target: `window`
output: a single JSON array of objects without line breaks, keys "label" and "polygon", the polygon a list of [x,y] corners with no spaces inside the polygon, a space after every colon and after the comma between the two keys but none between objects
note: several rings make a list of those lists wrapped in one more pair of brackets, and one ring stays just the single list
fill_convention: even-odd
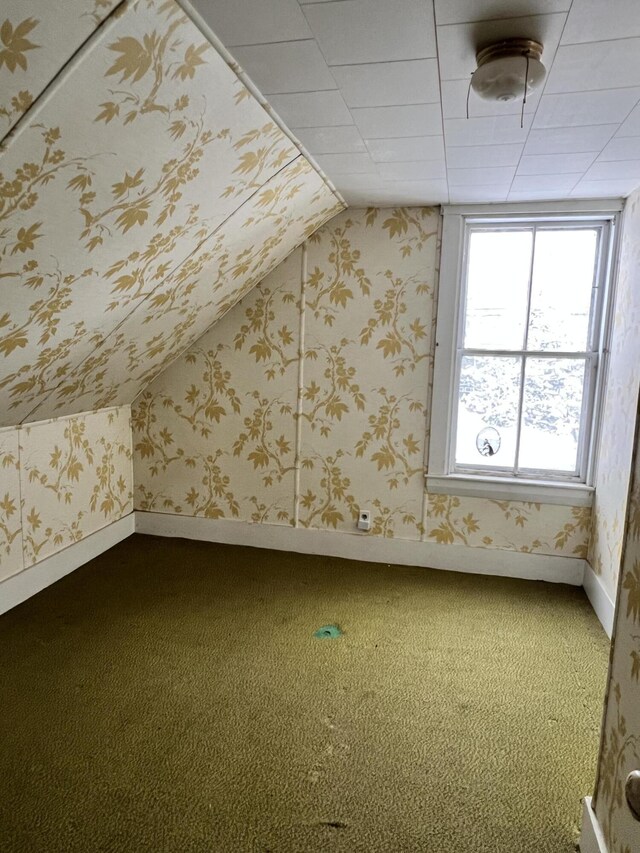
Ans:
[{"label": "window", "polygon": [[597,423],[609,292],[608,281],[616,211],[585,213],[465,214],[445,211],[433,409],[433,430],[428,479],[430,491],[460,494],[486,494],[534,500],[577,503],[590,501],[593,439]]}]

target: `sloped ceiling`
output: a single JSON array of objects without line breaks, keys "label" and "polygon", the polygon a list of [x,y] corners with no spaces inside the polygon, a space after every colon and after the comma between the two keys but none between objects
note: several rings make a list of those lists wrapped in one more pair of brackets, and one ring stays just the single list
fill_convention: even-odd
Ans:
[{"label": "sloped ceiling", "polygon": [[[20,7],[0,33],[13,33],[14,72],[34,69],[33,92],[43,88],[43,69],[60,73],[6,140],[0,168],[0,426],[130,402],[147,383],[298,244],[344,205],[174,0],[142,0],[120,4],[77,51],[84,30],[72,22],[87,15],[97,26],[96,10],[109,12],[110,3],[87,1],[58,5],[56,28],[43,29],[39,44],[49,39],[47,62],[36,63],[39,47],[27,48],[23,40],[35,43],[39,23],[27,30]],[[44,21],[50,13],[48,0],[29,3],[29,20]]]},{"label": "sloped ceiling", "polygon": [[62,3],[41,1],[27,4],[22,0],[3,0],[0,18],[0,138],[9,132],[83,43],[118,4],[121,0],[66,0]]}]

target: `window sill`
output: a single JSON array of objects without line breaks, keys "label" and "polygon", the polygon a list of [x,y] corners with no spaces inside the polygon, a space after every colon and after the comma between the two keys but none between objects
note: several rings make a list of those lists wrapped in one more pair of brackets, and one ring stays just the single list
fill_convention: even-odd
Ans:
[{"label": "window sill", "polygon": [[593,501],[594,488],[583,484],[530,480],[512,480],[499,477],[477,476],[468,476],[457,474],[449,475],[426,475],[426,484],[428,493],[472,497],[481,497],[497,500],[511,500],[568,506],[591,506]]}]

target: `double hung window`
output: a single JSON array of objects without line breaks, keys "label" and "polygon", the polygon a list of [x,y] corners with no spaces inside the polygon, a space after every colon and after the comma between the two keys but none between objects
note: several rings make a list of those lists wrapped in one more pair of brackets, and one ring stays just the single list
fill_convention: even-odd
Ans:
[{"label": "double hung window", "polygon": [[429,470],[434,479],[454,478],[459,484],[445,490],[461,494],[460,481],[499,480],[502,485],[519,482],[523,498],[526,483],[588,488],[590,484],[608,315],[610,259],[614,233],[615,212],[583,214],[494,216],[445,214],[443,240],[443,275],[441,280],[434,393],[434,431]]}]

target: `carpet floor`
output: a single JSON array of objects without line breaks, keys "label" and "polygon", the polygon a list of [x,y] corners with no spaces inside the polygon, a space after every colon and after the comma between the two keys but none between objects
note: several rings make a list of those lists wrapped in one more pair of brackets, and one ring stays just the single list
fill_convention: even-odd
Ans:
[{"label": "carpet floor", "polygon": [[[571,853],[577,838],[581,799],[593,786],[609,645],[581,589],[552,585],[136,535],[0,618],[0,851],[36,853],[188,853],[402,853]],[[313,632],[330,623],[344,632],[336,639],[317,639]]]}]

